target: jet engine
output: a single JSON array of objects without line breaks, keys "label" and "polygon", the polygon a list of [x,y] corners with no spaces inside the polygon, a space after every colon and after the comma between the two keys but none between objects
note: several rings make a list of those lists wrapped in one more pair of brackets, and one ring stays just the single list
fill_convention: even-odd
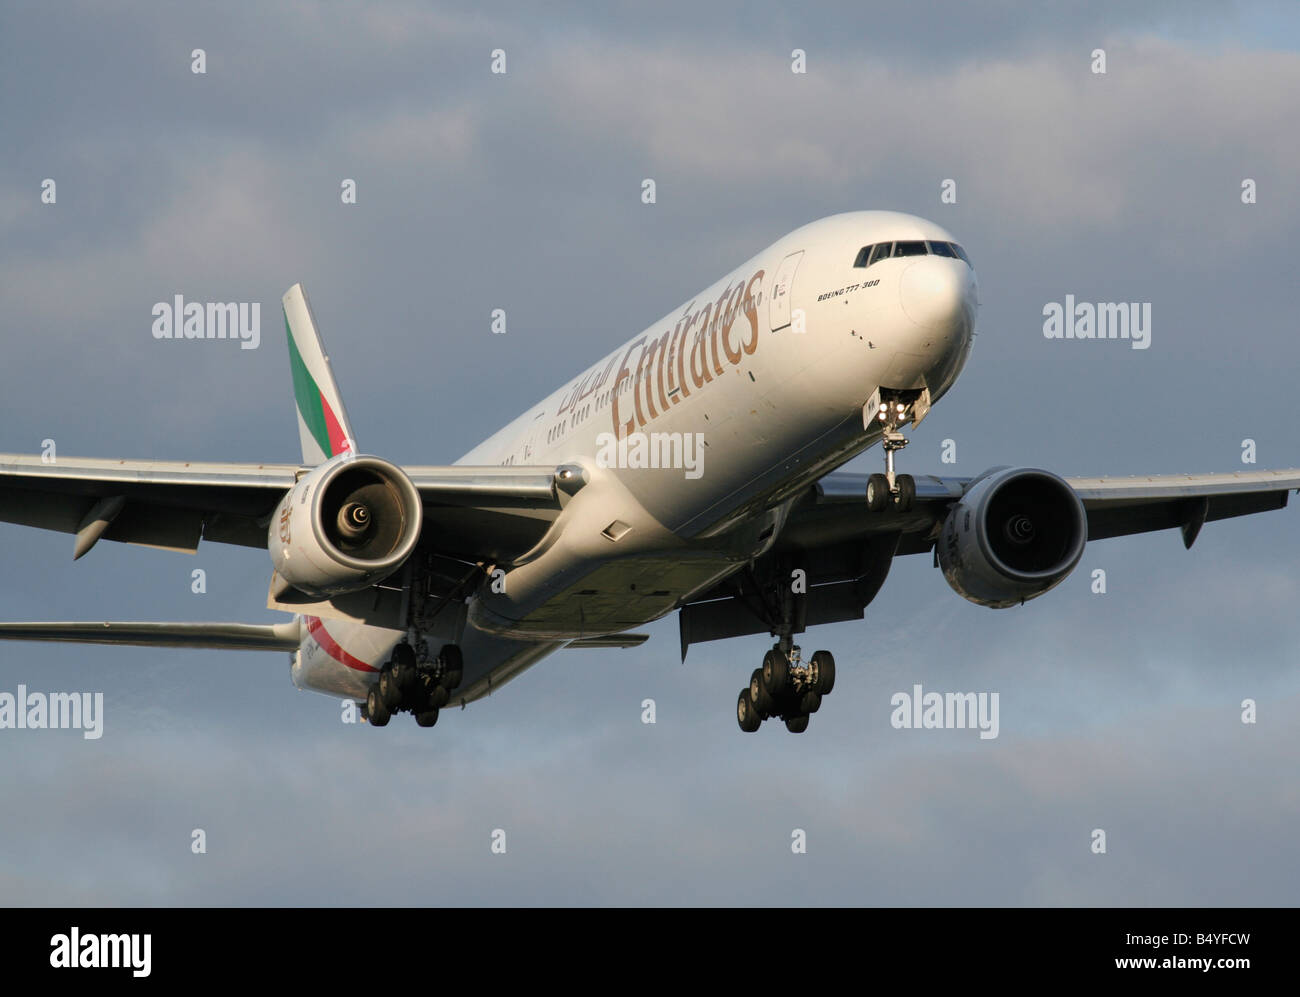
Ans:
[{"label": "jet engine", "polygon": [[1087,538],[1087,517],[1081,501],[1065,480],[1047,471],[1028,468],[1005,468],[992,470],[971,484],[946,518],[937,545],[938,562],[952,589],[973,603],[995,608],[1007,608],[1049,591],[1070,574],[1080,560]]},{"label": "jet engine", "polygon": [[273,564],[282,582],[310,596],[323,599],[364,588],[394,573],[413,551],[421,534],[423,507],[418,490],[399,467],[378,458],[345,454],[321,465],[299,480],[281,501],[269,526],[268,544]]}]

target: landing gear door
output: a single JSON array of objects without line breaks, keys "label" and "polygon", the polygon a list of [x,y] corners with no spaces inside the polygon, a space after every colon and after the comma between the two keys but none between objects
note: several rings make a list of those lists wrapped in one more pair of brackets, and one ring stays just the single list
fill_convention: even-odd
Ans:
[{"label": "landing gear door", "polygon": [[770,303],[770,330],[776,332],[791,325],[791,292],[794,276],[805,251],[800,251],[787,256],[780,265],[773,282]]}]

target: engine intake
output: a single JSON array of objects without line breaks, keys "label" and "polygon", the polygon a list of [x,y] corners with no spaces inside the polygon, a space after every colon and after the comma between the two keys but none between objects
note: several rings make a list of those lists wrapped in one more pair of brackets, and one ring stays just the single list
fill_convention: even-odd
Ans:
[{"label": "engine intake", "polygon": [[269,546],[275,569],[283,581],[311,597],[326,598],[363,588],[392,574],[406,561],[418,542],[422,526],[423,507],[418,491],[397,465],[374,457],[355,457],[345,454],[317,467],[298,482],[281,501],[269,530]]},{"label": "engine intake", "polygon": [[995,470],[976,480],[952,509],[943,526],[937,549],[939,564],[951,587],[969,601],[996,608],[1007,608],[1047,592],[1070,574],[1081,558],[1087,539],[1087,519],[1081,500],[1061,477],[1041,469]]}]

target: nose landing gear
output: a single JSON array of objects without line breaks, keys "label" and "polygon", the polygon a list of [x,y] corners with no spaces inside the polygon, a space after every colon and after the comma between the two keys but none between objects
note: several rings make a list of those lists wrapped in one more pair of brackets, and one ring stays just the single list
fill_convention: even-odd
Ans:
[{"label": "nose landing gear", "polygon": [[917,411],[923,407],[923,392],[877,392],[864,410],[864,419],[869,426],[877,422],[883,424],[882,443],[885,460],[885,474],[870,474],[866,488],[866,502],[869,512],[880,512],[892,505],[896,512],[908,512],[912,507],[917,492],[912,475],[895,473],[895,453],[906,447],[909,441],[898,429],[910,420],[915,425],[924,413]]}]

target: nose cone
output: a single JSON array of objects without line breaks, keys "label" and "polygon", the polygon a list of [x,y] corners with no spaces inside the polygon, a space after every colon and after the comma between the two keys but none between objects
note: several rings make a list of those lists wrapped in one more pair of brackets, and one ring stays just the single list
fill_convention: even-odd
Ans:
[{"label": "nose cone", "polygon": [[925,328],[948,329],[967,324],[973,316],[975,296],[973,273],[965,263],[959,260],[936,257],[926,257],[911,264],[902,274],[900,282],[900,297],[903,310],[912,321]]},{"label": "nose cone", "polygon": [[974,271],[962,260],[930,256],[917,260],[904,271],[900,279],[900,301],[903,312],[914,325],[911,332],[900,339],[900,350],[913,367],[901,373],[918,377],[928,385],[933,399],[940,397],[955,380],[964,365],[972,343],[978,303],[978,292]]}]

